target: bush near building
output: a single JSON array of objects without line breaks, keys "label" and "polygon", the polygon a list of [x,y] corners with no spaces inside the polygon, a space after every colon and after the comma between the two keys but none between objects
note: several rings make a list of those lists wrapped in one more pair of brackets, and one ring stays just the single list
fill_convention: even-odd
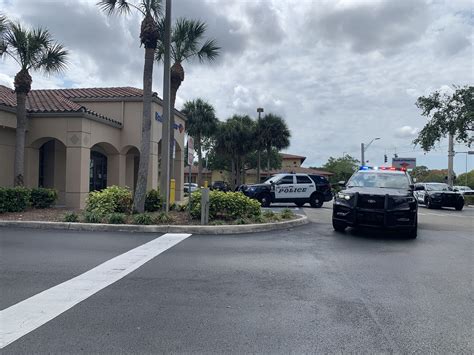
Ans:
[{"label": "bush near building", "polygon": [[130,213],[132,208],[132,193],[128,188],[116,186],[110,186],[102,190],[90,192],[86,204],[86,212],[96,214],[97,216],[102,218],[113,213]]},{"label": "bush near building", "polygon": [[31,189],[23,187],[0,187],[0,213],[9,212],[24,212],[28,207],[39,208],[47,208],[52,206],[57,199],[57,191],[53,189],[41,188],[35,188]]},{"label": "bush near building", "polygon": [[[209,219],[212,220],[219,219],[226,220],[247,219],[245,218],[255,219],[261,215],[261,206],[259,202],[249,198],[240,192],[223,192],[215,190],[209,192]],[[201,218],[201,191],[192,192],[191,207],[191,216],[196,219]]]}]

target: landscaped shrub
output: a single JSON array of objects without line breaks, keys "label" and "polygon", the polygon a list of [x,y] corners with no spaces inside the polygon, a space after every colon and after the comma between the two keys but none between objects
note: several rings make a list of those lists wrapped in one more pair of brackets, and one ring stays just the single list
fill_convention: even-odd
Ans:
[{"label": "landscaped shrub", "polygon": [[128,188],[116,186],[110,186],[100,191],[96,191],[90,192],[87,200],[86,209],[87,212],[93,212],[101,217],[104,217],[112,213],[130,213],[132,206],[132,194]]},{"label": "landscaped shrub", "polygon": [[30,189],[23,187],[16,187],[10,188],[0,187],[0,213],[7,212],[22,212],[28,207],[30,199]]},{"label": "landscaped shrub", "polygon": [[285,208],[280,214],[281,218],[284,219],[292,219],[294,217],[294,213],[289,208]]},{"label": "landscaped shrub", "polygon": [[64,215],[63,220],[65,222],[77,222],[79,221],[79,217],[76,213],[72,212],[69,212]]},{"label": "landscaped shrub", "polygon": [[[260,203],[257,201],[249,198],[240,192],[224,192],[215,190],[209,192],[209,216],[210,220],[219,219],[234,220],[240,218],[255,218],[261,214]],[[191,211],[191,216],[196,219],[199,219],[201,215],[201,191],[197,191],[192,194]]]},{"label": "landscaped shrub", "polygon": [[153,217],[151,214],[147,213],[140,213],[142,214],[137,214],[133,215],[133,219],[132,223],[134,224],[143,225],[150,225],[154,223]]},{"label": "landscaped shrub", "polygon": [[55,202],[58,196],[57,191],[53,189],[43,188],[32,188],[30,196],[30,203],[32,207],[41,209],[51,207]]},{"label": "landscaped shrub", "polygon": [[125,224],[126,222],[126,215],[122,213],[113,213],[108,216],[107,221],[110,224]]},{"label": "landscaped shrub", "polygon": [[275,213],[271,210],[265,210],[263,213],[263,217],[267,219],[271,219],[275,217]]},{"label": "landscaped shrub", "polygon": [[162,208],[163,202],[163,200],[160,194],[158,189],[153,189],[147,192],[145,203],[145,211],[149,212],[153,212],[158,211]]},{"label": "landscaped shrub", "polygon": [[164,212],[161,212],[156,216],[155,221],[158,224],[170,224],[172,221],[173,223],[173,218],[168,214]]},{"label": "landscaped shrub", "polygon": [[102,221],[103,216],[96,212],[92,211],[86,211],[84,214],[84,218],[85,222],[90,223],[101,223]]}]

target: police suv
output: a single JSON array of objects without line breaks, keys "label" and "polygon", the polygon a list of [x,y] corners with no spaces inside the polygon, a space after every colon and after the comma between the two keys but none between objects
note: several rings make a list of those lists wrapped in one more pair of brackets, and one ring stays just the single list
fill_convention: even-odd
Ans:
[{"label": "police suv", "polygon": [[262,183],[247,186],[243,189],[243,193],[248,197],[256,199],[261,203],[263,207],[268,207],[271,203],[278,202],[289,202],[294,203],[300,207],[309,202],[312,207],[321,207],[323,203],[332,199],[332,195],[329,182],[323,177],[317,175],[297,174],[285,174],[284,173],[274,175]]},{"label": "police suv", "polygon": [[356,226],[404,230],[409,238],[417,238],[417,218],[418,204],[414,194],[414,185],[408,173],[403,169],[388,167],[375,168],[364,166],[353,175],[346,184],[341,184],[345,187],[335,197],[332,221],[335,231],[344,231],[347,226],[358,227]]}]

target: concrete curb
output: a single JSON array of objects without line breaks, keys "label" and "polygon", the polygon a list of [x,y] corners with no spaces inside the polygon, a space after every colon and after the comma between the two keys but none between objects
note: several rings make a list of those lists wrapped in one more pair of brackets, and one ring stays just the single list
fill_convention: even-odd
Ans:
[{"label": "concrete curb", "polygon": [[180,233],[203,234],[210,234],[214,235],[221,234],[238,234],[263,232],[286,229],[304,225],[310,223],[306,215],[297,215],[297,219],[272,223],[241,225],[218,225],[212,226],[190,225],[120,225],[104,224],[82,223],[58,222],[26,221],[20,221],[0,220],[0,227],[18,227],[23,228],[46,229],[73,230],[82,231],[130,232],[145,233]]}]

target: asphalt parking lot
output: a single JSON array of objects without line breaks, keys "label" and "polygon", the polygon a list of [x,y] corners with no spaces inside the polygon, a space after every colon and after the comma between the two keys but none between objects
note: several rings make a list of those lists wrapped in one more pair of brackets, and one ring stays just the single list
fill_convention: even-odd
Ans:
[{"label": "asphalt parking lot", "polygon": [[[409,240],[396,233],[350,229],[343,233],[335,233],[330,224],[331,206],[326,204],[322,209],[302,208],[313,223],[304,227],[276,232],[229,236],[192,235],[163,251],[115,281],[105,286],[34,329],[25,333],[2,350],[4,354],[33,353],[230,353],[399,352],[446,353],[472,353],[473,298],[472,289],[474,208],[461,211],[419,209],[420,230],[417,240]],[[154,243],[162,235],[114,233],[88,233],[68,231],[42,231],[0,228],[1,258],[1,286],[0,304],[2,315],[15,306],[27,315],[37,312],[49,313],[61,302],[52,298],[43,311],[40,302],[33,302],[25,312],[23,302],[42,293],[48,295],[53,287],[86,273],[149,242]],[[110,272],[91,279],[93,284],[105,282]],[[9,332],[2,317],[2,333]],[[114,266],[115,272],[126,269]],[[72,292],[68,299],[78,298]],[[16,331],[24,331],[22,323]]]}]

